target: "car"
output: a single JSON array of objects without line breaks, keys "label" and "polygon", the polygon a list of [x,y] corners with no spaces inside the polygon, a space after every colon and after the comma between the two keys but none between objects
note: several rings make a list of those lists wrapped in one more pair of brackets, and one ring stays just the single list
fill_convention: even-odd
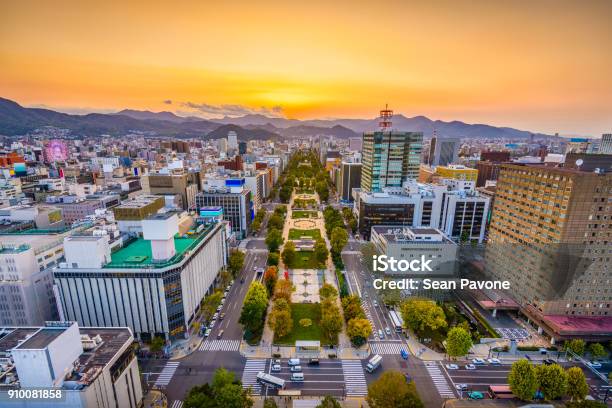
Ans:
[{"label": "car", "polygon": [[281,370],[281,365],[279,364],[273,364],[271,368],[271,371],[274,372],[280,372]]},{"label": "car", "polygon": [[233,286],[234,282],[234,280],[231,280],[229,284],[229,287]]},{"label": "car", "polygon": [[377,300],[373,300],[373,306],[378,307],[378,303]]},{"label": "car", "polygon": [[476,366],[473,364],[466,364],[465,367],[466,370],[476,370]]},{"label": "car", "polygon": [[459,366],[456,364],[447,364],[446,367],[448,370],[455,370],[459,369]]},{"label": "car", "polygon": [[210,328],[206,330],[204,334],[205,339],[206,338],[209,337],[210,333],[211,333],[211,329]]},{"label": "car", "polygon": [[293,365],[295,366],[291,366],[290,371],[293,372],[300,372],[302,371],[302,367],[299,365]]},{"label": "car", "polygon": [[317,358],[310,358],[308,364],[311,365],[319,365],[320,363],[319,359]]},{"label": "car", "polygon": [[289,366],[295,366],[300,365],[300,359],[294,358],[290,359],[287,362]]},{"label": "car", "polygon": [[272,362],[274,364],[279,364],[279,365],[281,364],[281,360],[279,359],[273,359]]},{"label": "car", "polygon": [[212,320],[217,320],[217,319],[219,315],[218,311],[217,313],[214,314]]},{"label": "car", "polygon": [[592,362],[588,362],[587,364],[589,367],[599,369],[597,368],[602,368],[602,364],[598,362],[594,361],[590,361]]},{"label": "car", "polygon": [[218,339],[222,337],[224,333],[224,330],[220,330],[217,336]]},{"label": "car", "polygon": [[388,327],[385,328],[385,332],[389,337],[391,334],[391,329]]},{"label": "car", "polygon": [[212,320],[209,325],[209,327],[208,325],[209,329],[212,329],[214,326],[216,322],[216,320]]},{"label": "car", "polygon": [[500,365],[501,363],[501,361],[499,359],[495,358],[490,358],[486,360],[489,362],[487,363],[494,365]]},{"label": "car", "polygon": [[484,398],[484,394],[481,392],[476,391],[472,391],[467,393],[468,398],[475,400],[483,399]]},{"label": "car", "polygon": [[217,313],[221,311],[222,309],[222,305],[219,305],[216,310]]},{"label": "car", "polygon": [[552,359],[544,359],[543,362],[544,365],[550,365],[557,364],[555,363],[557,362]]},{"label": "car", "polygon": [[223,320],[225,316],[225,313],[221,313],[219,316],[219,320]]},{"label": "car", "polygon": [[484,359],[480,358],[476,358],[472,360],[472,363],[476,365],[485,365],[486,363]]},{"label": "car", "polygon": [[256,266],[254,266],[253,269],[253,271],[257,271],[258,267]]},{"label": "car", "polygon": [[224,298],[222,298],[221,303],[222,306],[224,304],[226,299]]},{"label": "car", "polygon": [[409,356],[408,352],[404,349],[401,349],[400,352],[401,357],[405,360],[407,360]]},{"label": "car", "polygon": [[455,385],[455,388],[460,391],[463,391],[468,389],[468,385],[464,383],[460,383]]},{"label": "car", "polygon": [[378,336],[381,340],[382,339],[384,338],[384,334],[382,330],[380,328],[378,331]]}]

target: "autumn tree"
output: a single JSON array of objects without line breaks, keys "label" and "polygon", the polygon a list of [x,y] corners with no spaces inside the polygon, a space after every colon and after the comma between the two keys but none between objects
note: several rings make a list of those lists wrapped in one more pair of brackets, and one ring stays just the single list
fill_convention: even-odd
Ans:
[{"label": "autumn tree", "polygon": [[537,383],[545,399],[550,400],[558,399],[564,395],[566,391],[568,382],[567,374],[559,364],[555,364],[547,365],[543,364],[535,367],[535,375]]},{"label": "autumn tree", "polygon": [[370,408],[420,408],[425,407],[420,399],[414,382],[407,382],[403,374],[398,371],[384,371],[380,377],[369,385],[366,400]]},{"label": "autumn tree", "polygon": [[527,359],[522,359],[513,363],[510,371],[508,375],[508,383],[513,394],[520,399],[525,401],[533,399],[533,397],[538,387],[538,384],[534,367]]},{"label": "autumn tree", "polygon": [[348,321],[347,331],[347,335],[350,339],[352,344],[357,347],[359,347],[365,343],[367,339],[372,333],[372,328],[371,324],[369,320],[365,318],[361,318],[357,317],[352,319]]},{"label": "autumn tree", "polygon": [[575,366],[567,369],[567,393],[572,401],[575,399],[580,400],[584,399],[588,395],[589,389],[586,379],[586,377],[583,371],[580,367]]},{"label": "autumn tree", "polygon": [[400,309],[402,317],[407,327],[414,331],[418,336],[422,337],[426,334],[447,326],[445,315],[443,309],[434,302],[430,300],[417,298],[406,300],[401,304]]},{"label": "autumn tree", "polygon": [[296,258],[296,254],[295,245],[292,241],[288,241],[284,246],[281,256],[286,267],[292,267],[294,263]]},{"label": "autumn tree", "polygon": [[272,296],[278,277],[278,268],[275,266],[269,266],[266,270],[264,274],[263,279],[265,285],[268,293],[268,296]]},{"label": "autumn tree", "polygon": [[458,357],[466,355],[469,351],[472,346],[472,339],[469,331],[467,331],[462,327],[457,326],[450,329],[447,335],[446,344],[446,351],[450,357]]}]

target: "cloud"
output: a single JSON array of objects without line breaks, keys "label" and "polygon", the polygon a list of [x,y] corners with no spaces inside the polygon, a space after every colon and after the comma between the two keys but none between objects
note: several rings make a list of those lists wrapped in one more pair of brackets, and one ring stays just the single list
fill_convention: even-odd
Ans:
[{"label": "cloud", "polygon": [[184,102],[183,101],[182,106],[202,114],[209,116],[224,116],[237,117],[252,114],[260,114],[271,117],[284,117],[282,106],[276,106],[268,107],[262,106],[258,108],[254,108],[243,105],[235,104],[212,105],[204,103]]},{"label": "cloud", "polygon": [[163,103],[169,105],[170,105],[174,102],[172,100],[168,99],[166,100],[164,100]]}]

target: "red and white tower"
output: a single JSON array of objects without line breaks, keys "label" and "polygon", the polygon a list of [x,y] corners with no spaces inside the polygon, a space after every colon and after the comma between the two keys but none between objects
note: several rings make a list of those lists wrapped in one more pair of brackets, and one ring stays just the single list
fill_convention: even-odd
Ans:
[{"label": "red and white tower", "polygon": [[379,127],[382,132],[389,131],[390,131],[392,126],[392,122],[391,120],[393,115],[393,111],[389,109],[388,108],[388,104],[386,104],[385,109],[380,111],[380,116]]}]

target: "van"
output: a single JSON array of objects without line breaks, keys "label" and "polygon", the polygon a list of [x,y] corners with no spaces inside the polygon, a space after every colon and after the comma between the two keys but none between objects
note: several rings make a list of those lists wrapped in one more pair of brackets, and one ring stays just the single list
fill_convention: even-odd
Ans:
[{"label": "van", "polygon": [[300,365],[300,359],[289,359],[288,361],[288,365],[291,366],[295,366]]},{"label": "van", "polygon": [[304,374],[300,372],[295,372],[297,373],[292,373],[291,377],[291,381],[304,381]]}]

